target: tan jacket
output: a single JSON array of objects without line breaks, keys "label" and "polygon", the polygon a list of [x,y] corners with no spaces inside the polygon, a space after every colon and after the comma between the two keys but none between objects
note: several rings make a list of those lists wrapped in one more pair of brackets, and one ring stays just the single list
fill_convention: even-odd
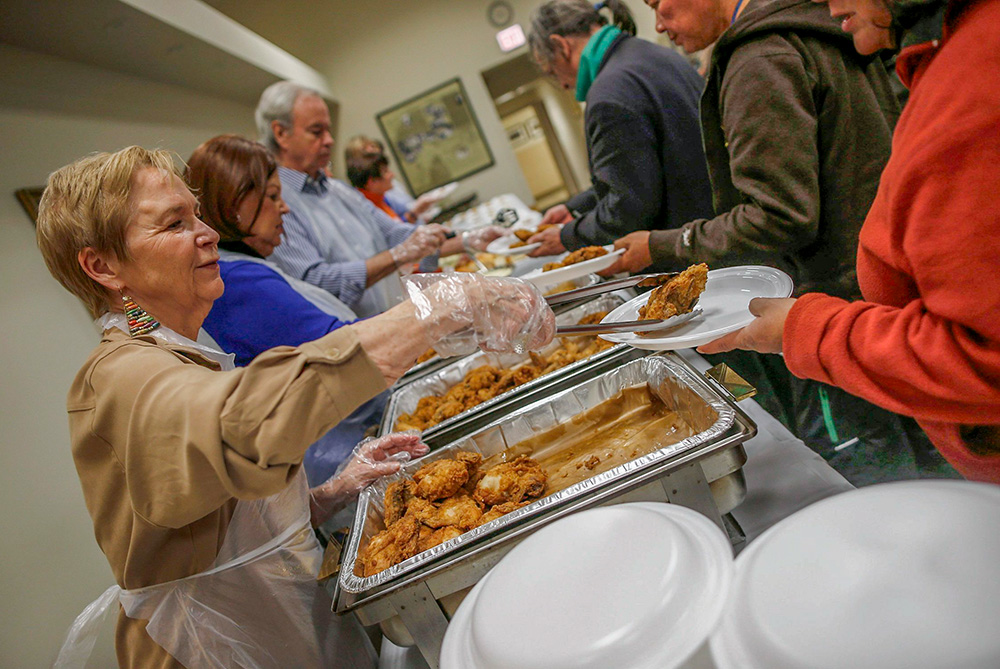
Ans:
[{"label": "tan jacket", "polygon": [[[196,351],[147,336],[134,339],[116,329],[108,330],[73,382],[67,401],[73,454],[98,543],[108,559],[118,584],[128,590],[185,577],[206,570],[213,564],[237,500],[262,498],[280,491],[298,471],[307,447],[362,403],[387,388],[382,374],[365,353],[350,327],[344,327],[320,339],[297,347],[278,347],[262,354],[246,367],[226,373]],[[173,667],[181,666],[145,633],[145,622],[130,620],[121,613],[115,641],[121,667]]]}]

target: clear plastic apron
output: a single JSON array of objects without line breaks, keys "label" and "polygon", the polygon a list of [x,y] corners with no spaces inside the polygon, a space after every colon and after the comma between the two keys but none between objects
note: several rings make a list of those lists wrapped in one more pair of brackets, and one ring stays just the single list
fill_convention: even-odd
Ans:
[{"label": "clear plastic apron", "polygon": [[[353,616],[339,617],[333,613],[330,597],[317,581],[323,554],[310,524],[309,490],[303,469],[284,490],[268,498],[237,503],[218,556],[210,569],[181,579],[129,591],[114,585],[87,607],[73,623],[54,667],[58,668],[85,667],[105,619],[119,601],[129,618],[149,621],[146,630],[152,639],[186,667],[227,669],[233,667],[250,669],[332,667],[374,667],[376,658],[368,638]],[[100,324],[118,326],[116,315],[109,315]],[[160,335],[170,341],[182,336],[169,330]]]}]

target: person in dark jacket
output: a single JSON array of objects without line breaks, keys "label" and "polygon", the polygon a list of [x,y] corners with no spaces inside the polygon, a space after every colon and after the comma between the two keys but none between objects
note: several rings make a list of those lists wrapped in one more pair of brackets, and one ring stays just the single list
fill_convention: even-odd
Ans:
[{"label": "person in dark jacket", "polygon": [[585,130],[593,188],[546,212],[543,223],[565,223],[535,236],[530,241],[544,244],[531,255],[548,255],[595,244],[605,245],[632,231],[676,227],[694,218],[711,215],[711,190],[701,139],[697,108],[704,81],[681,54],[635,37],[635,22],[621,0],[602,2],[613,15],[613,24],[586,0],[551,0],[534,11],[528,40],[534,57],[542,70],[556,79],[563,88],[575,91],[577,100],[586,101]]},{"label": "person in dark jacket", "polygon": [[[648,0],[656,15],[657,28],[690,53],[715,43],[701,110],[703,138],[711,177],[716,217],[692,220],[678,229],[631,233],[614,244],[627,252],[609,272],[678,269],[699,261],[713,268],[764,263],[784,270],[794,279],[796,294],[819,292],[850,299],[860,296],[855,267],[859,232],[890,154],[892,132],[900,110],[879,56],[857,54],[851,39],[823,6],[807,0],[709,0],[693,4],[685,0]],[[737,351],[719,356],[758,387],[758,400],[856,485],[921,476],[954,476],[915,423],[827,385],[791,376],[780,357]]]}]

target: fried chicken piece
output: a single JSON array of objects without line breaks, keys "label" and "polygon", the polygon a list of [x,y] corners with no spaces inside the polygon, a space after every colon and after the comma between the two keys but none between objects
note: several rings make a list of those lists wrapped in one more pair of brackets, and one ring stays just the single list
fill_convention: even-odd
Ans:
[{"label": "fried chicken piece", "polygon": [[656,288],[651,292],[647,304],[639,310],[640,319],[665,319],[673,316],[690,312],[693,308],[695,302],[705,288],[707,280],[708,266],[703,262],[689,267],[666,283]]},{"label": "fried chicken piece", "polygon": [[477,524],[477,527],[488,523],[530,503],[530,501],[524,501],[522,502],[509,502],[496,505],[481,516]]},{"label": "fried chicken piece", "polygon": [[406,515],[370,540],[362,560],[363,573],[365,577],[374,575],[418,553],[418,542],[421,525],[414,515]]},{"label": "fried chicken piece", "polygon": [[585,315],[585,316],[578,321],[578,325],[599,324],[609,312],[605,310]]},{"label": "fried chicken piece", "polygon": [[528,229],[518,229],[513,232],[515,237],[522,242],[525,242],[538,231],[534,230]]},{"label": "fried chicken piece", "polygon": [[443,400],[439,397],[433,395],[424,397],[419,400],[416,408],[412,414],[401,414],[397,419],[394,427],[397,431],[401,431],[411,429],[423,430],[432,425],[432,420],[435,413]]},{"label": "fried chicken piece", "polygon": [[422,524],[418,541],[418,552],[422,552],[463,534],[464,530],[450,526],[445,526],[435,530]]},{"label": "fried chicken piece", "polygon": [[589,260],[606,255],[609,252],[602,246],[586,246],[572,252],[562,261],[564,266],[566,266]]},{"label": "fried chicken piece", "polygon": [[488,387],[494,383],[502,371],[491,365],[483,365],[470,371],[463,380],[462,384],[471,390],[479,390]]},{"label": "fried chicken piece", "polygon": [[479,519],[482,515],[482,509],[472,497],[464,494],[459,494],[445,499],[437,504],[430,504],[415,512],[416,517],[425,525],[432,528],[439,528],[447,526],[452,526],[465,530],[471,529],[477,525]]},{"label": "fried chicken piece", "polygon": [[513,461],[499,464],[487,470],[475,489],[472,497],[485,506],[492,506],[512,502],[520,502],[526,498],[536,498],[542,495],[546,481],[546,475],[537,462],[525,456],[519,456]]},{"label": "fried chicken piece", "polygon": [[505,372],[500,377],[496,383],[495,387],[497,396],[498,395],[534,379],[538,377],[540,370],[533,365],[526,364]]},{"label": "fried chicken piece", "polygon": [[428,422],[428,427],[438,424],[442,421],[457,415],[465,410],[465,406],[463,401],[456,399],[449,399],[443,401],[438,407],[431,418]]},{"label": "fried chicken piece", "polygon": [[465,463],[449,459],[441,459],[423,466],[412,476],[416,484],[415,494],[424,499],[433,501],[454,495],[469,480],[469,471]]},{"label": "fried chicken piece", "polygon": [[548,271],[593,259],[607,254],[608,250],[601,246],[586,246],[570,253],[560,262],[546,263],[543,267],[542,271]]},{"label": "fried chicken piece", "polygon": [[470,451],[456,451],[453,456],[455,460],[464,464],[469,472],[470,476],[477,472],[483,458],[481,454]]},{"label": "fried chicken piece", "polygon": [[386,526],[389,527],[399,520],[406,514],[409,503],[413,499],[416,487],[412,480],[401,480],[391,483],[387,488],[384,497],[384,518]]}]

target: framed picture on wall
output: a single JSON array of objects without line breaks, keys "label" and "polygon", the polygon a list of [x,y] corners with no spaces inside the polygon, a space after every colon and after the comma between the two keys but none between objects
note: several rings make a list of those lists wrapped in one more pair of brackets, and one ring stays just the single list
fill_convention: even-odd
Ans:
[{"label": "framed picture on wall", "polygon": [[36,223],[38,214],[38,206],[44,189],[41,187],[18,189],[14,194],[30,218],[32,223]]},{"label": "framed picture on wall", "polygon": [[494,159],[460,79],[455,78],[377,114],[376,119],[396,161],[401,176],[415,197],[437,187],[459,180],[494,165]]}]

